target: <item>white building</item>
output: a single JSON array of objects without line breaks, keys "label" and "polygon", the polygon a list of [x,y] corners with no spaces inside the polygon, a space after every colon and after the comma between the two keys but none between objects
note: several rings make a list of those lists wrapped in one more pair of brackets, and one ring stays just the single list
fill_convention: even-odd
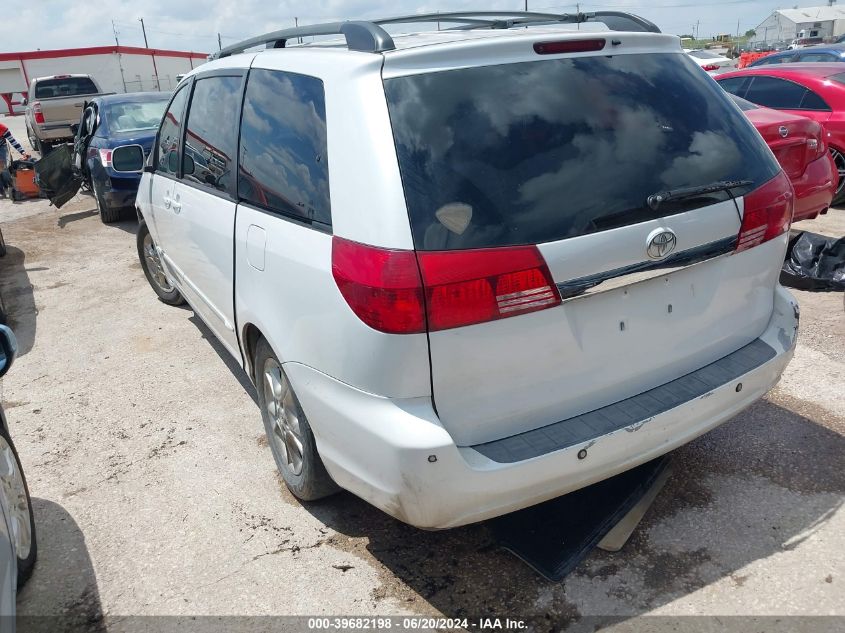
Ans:
[{"label": "white building", "polygon": [[13,53],[0,53],[0,113],[7,109],[10,114],[22,111],[21,101],[32,78],[62,74],[89,74],[98,82],[104,92],[120,93],[153,90],[167,91],[175,88],[177,81],[176,76],[189,72],[192,68],[205,62],[207,58],[206,53],[200,53],[118,46],[36,51]]},{"label": "white building", "polygon": [[845,7],[834,6],[830,6],[799,8],[793,9],[779,9],[775,11],[755,29],[755,35],[751,40],[751,44],[764,43],[772,43],[778,41],[790,41],[798,37],[813,37],[834,38],[845,33]]}]

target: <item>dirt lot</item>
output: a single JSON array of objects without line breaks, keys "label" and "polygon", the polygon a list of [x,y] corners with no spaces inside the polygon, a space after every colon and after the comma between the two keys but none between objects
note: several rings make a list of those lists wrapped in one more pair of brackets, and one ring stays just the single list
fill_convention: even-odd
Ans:
[{"label": "dirt lot", "polygon": [[[39,538],[39,560],[31,581],[19,596],[19,614],[58,614],[87,628],[129,626],[121,616],[179,614],[417,614],[543,616],[552,628],[593,615],[845,615],[845,321],[842,295],[795,292],[802,306],[801,336],[795,357],[779,386],[760,402],[715,431],[675,453],[675,473],[631,541],[619,554],[593,552],[563,584],[548,583],[494,544],[485,524],[431,534],[400,524],[347,493],[318,504],[300,505],[279,483],[249,381],[190,310],[165,307],[144,280],[135,251],[134,222],[105,227],[96,215],[91,197],[80,196],[59,211],[40,201],[0,204],[0,224],[10,251],[0,262],[0,284],[20,345],[20,358],[2,382],[3,403],[29,479]],[[845,235],[845,210],[834,210],[825,218],[798,227],[834,235]]]}]

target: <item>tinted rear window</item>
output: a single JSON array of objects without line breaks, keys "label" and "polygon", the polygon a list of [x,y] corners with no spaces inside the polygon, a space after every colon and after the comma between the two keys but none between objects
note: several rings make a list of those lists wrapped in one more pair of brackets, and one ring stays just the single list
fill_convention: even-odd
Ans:
[{"label": "tinted rear window", "polygon": [[35,89],[35,98],[42,99],[56,97],[67,97],[71,96],[96,94],[98,91],[95,84],[90,78],[84,77],[69,77],[71,78],[53,79],[49,79],[37,82]]},{"label": "tinted rear window", "polygon": [[123,132],[147,130],[158,128],[160,124],[168,103],[167,98],[159,101],[116,103],[106,105],[106,114],[111,132]]},{"label": "tinted rear window", "polygon": [[730,102],[726,94],[687,55],[666,53],[556,59],[465,69],[388,79],[385,86],[414,241],[420,250],[458,249],[548,242],[632,224],[715,202],[718,197],[674,202],[653,212],[645,202],[650,194],[668,189],[706,184],[721,180],[752,180],[755,186],[770,180],[780,168],[751,124]]}]

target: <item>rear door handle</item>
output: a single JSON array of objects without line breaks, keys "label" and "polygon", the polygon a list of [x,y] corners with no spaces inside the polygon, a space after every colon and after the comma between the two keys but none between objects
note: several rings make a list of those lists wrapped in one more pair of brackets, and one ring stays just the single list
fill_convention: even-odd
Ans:
[{"label": "rear door handle", "polygon": [[172,201],[172,208],[175,213],[179,213],[181,211],[182,205],[177,196],[177,198]]}]

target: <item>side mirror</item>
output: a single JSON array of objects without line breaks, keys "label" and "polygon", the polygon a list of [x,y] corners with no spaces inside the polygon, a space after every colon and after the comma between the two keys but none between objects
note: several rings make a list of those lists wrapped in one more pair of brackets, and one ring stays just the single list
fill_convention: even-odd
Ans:
[{"label": "side mirror", "polygon": [[137,144],[117,147],[112,152],[112,168],[117,172],[125,173],[134,172],[141,172],[144,167],[144,154],[142,146]]},{"label": "side mirror", "polygon": [[179,153],[175,150],[171,150],[167,155],[167,166],[169,172],[174,174],[178,172],[179,162]]},{"label": "side mirror", "polygon": [[183,160],[183,175],[190,175],[194,173],[195,169],[195,162],[191,156],[186,154]]},{"label": "side mirror", "polygon": [[16,356],[18,347],[16,338],[12,330],[7,325],[0,325],[0,377],[6,374],[11,367]]},{"label": "side mirror", "polygon": [[70,126],[71,131],[74,136],[77,136],[79,131],[80,127],[78,123],[75,123]]},{"label": "side mirror", "polygon": [[21,104],[25,106],[28,105],[28,101],[27,97],[23,97]]}]

